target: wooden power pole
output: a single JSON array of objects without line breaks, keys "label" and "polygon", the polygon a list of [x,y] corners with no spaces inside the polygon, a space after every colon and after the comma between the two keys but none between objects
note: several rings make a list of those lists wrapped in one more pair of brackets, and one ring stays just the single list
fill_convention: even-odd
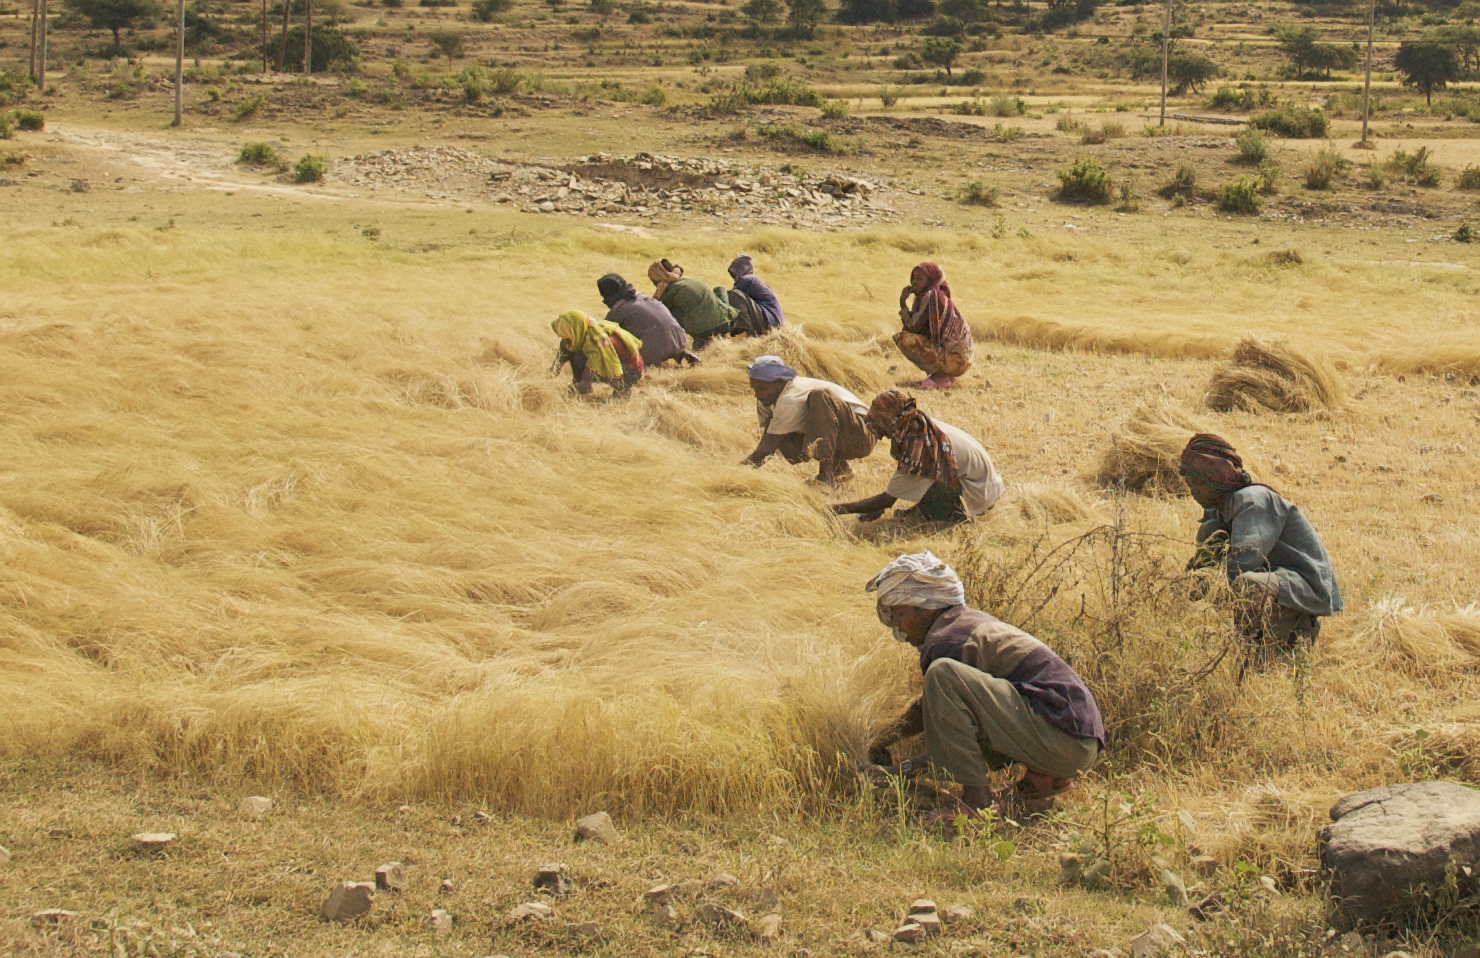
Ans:
[{"label": "wooden power pole", "polygon": [[1160,110],[1160,126],[1164,127],[1166,122],[1166,116],[1169,58],[1171,21],[1173,0],[1166,0],[1166,4],[1162,46]]},{"label": "wooden power pole", "polygon": [[1368,140],[1368,130],[1370,111],[1370,89],[1373,55],[1373,47],[1375,28],[1375,6],[1376,0],[1369,0],[1369,10],[1368,35],[1367,39],[1363,107],[1362,132],[1360,145],[1365,148],[1369,145]]},{"label": "wooden power pole", "polygon": [[28,77],[33,83],[37,78],[37,53],[38,25],[40,6],[40,0],[33,0],[33,7],[31,19],[28,58]]},{"label": "wooden power pole", "polygon": [[268,35],[269,31],[268,18],[268,5],[267,0],[261,0],[261,12],[262,16],[261,25],[262,71],[264,75],[268,72],[269,67],[268,60]]},{"label": "wooden power pole", "polygon": [[292,0],[283,0],[283,22],[277,61],[277,72],[282,73],[284,69],[286,46],[290,22],[290,16]]},{"label": "wooden power pole", "polygon": [[312,0],[305,0],[305,26],[304,73],[306,77],[312,75],[311,47],[312,39]]},{"label": "wooden power pole", "polygon": [[183,66],[185,39],[185,0],[177,0],[177,12],[176,23],[177,31],[174,98],[174,117],[172,125],[178,127],[182,125],[183,117]]},{"label": "wooden power pole", "polygon": [[39,93],[44,93],[46,89],[46,77],[48,46],[48,7],[47,0],[39,0],[40,8],[40,17],[37,76],[37,88]]}]

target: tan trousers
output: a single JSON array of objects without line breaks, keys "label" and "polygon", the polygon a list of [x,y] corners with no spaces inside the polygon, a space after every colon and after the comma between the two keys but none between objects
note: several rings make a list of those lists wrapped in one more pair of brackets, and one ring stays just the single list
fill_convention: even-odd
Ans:
[{"label": "tan trousers", "polygon": [[926,752],[932,764],[948,772],[955,781],[966,787],[986,787],[989,783],[988,770],[1019,762],[1031,770],[1061,778],[1075,777],[1091,769],[1099,755],[1098,741],[1078,738],[1056,727],[1032,709],[1026,700],[1010,683],[952,659],[936,659],[925,674],[922,701]]},{"label": "tan trousers", "polygon": [[820,462],[829,461],[840,464],[848,460],[863,459],[872,453],[876,441],[862,413],[827,391],[819,390],[808,395],[804,432],[787,434],[778,448],[787,461],[798,463],[811,459]]},{"label": "tan trousers", "polygon": [[972,357],[968,354],[947,352],[924,335],[903,331],[893,337],[904,356],[911,362],[930,376],[942,375],[954,378],[968,371],[972,363]]}]

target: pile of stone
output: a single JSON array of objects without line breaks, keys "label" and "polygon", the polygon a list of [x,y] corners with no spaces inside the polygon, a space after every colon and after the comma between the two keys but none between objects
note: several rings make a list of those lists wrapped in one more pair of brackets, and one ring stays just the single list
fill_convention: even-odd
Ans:
[{"label": "pile of stone", "polygon": [[747,226],[760,224],[839,229],[898,219],[898,213],[880,198],[887,188],[884,184],[838,173],[802,174],[749,167],[715,160],[640,153],[634,156],[599,154],[582,157],[565,166],[511,163],[487,158],[455,147],[437,146],[364,154],[339,161],[332,174],[337,182],[366,189],[424,193],[428,198],[465,201],[474,199],[513,204],[524,212],[638,220],[669,214],[711,218]]}]

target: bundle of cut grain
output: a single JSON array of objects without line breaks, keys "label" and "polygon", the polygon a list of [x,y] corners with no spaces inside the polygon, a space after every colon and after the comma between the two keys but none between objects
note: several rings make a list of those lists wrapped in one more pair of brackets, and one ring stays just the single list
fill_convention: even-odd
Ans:
[{"label": "bundle of cut grain", "polygon": [[1015,488],[1013,498],[1017,501],[1022,517],[1035,525],[1051,525],[1085,521],[1095,518],[1094,509],[1073,489],[1065,485],[1041,483],[1027,483]]},{"label": "bundle of cut grain", "polygon": [[1179,455],[1193,435],[1207,430],[1165,401],[1159,399],[1139,405],[1119,431],[1111,435],[1111,446],[1102,454],[1096,474],[1098,484],[1106,488],[1118,488],[1149,495],[1160,493],[1179,495],[1187,493],[1179,472]]},{"label": "bundle of cut grain", "polygon": [[1287,345],[1246,338],[1235,347],[1228,364],[1215,370],[1205,399],[1209,408],[1223,412],[1235,410],[1251,411],[1303,412],[1318,407],[1335,408],[1345,403],[1345,391],[1338,373],[1325,359],[1309,357]]},{"label": "bundle of cut grain", "polygon": [[1473,605],[1445,613],[1407,605],[1401,597],[1391,597],[1373,604],[1366,619],[1353,633],[1333,643],[1331,650],[1347,657],[1385,668],[1398,668],[1413,672],[1441,669],[1446,670],[1480,664],[1480,609]]}]

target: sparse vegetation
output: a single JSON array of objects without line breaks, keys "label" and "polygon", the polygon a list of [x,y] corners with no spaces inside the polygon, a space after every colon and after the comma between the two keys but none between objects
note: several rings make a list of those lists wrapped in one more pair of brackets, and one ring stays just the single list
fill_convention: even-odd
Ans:
[{"label": "sparse vegetation", "polygon": [[1269,146],[1267,137],[1262,129],[1251,124],[1242,128],[1235,136],[1235,141],[1239,154],[1238,158],[1240,162],[1255,165],[1265,162],[1269,155]]},{"label": "sparse vegetation", "polygon": [[1305,184],[1307,189],[1318,190],[1329,189],[1334,180],[1345,173],[1349,166],[1349,161],[1333,145],[1329,144],[1312,156],[1305,169]]},{"label": "sparse vegetation", "polygon": [[43,130],[45,126],[45,115],[39,111],[23,109],[14,111],[15,127],[22,131],[34,132]]},{"label": "sparse vegetation", "polygon": [[1095,159],[1087,157],[1077,160],[1069,169],[1056,171],[1060,186],[1055,198],[1061,202],[1076,204],[1101,205],[1110,203],[1112,198],[1112,182],[1108,171]]},{"label": "sparse vegetation", "polygon": [[1302,106],[1286,105],[1252,117],[1249,122],[1251,126],[1272,132],[1281,137],[1296,139],[1305,138],[1327,138],[1329,134],[1329,120],[1323,111]]},{"label": "sparse vegetation", "polygon": [[304,154],[293,166],[294,181],[298,183],[308,183],[319,182],[326,176],[328,167],[323,157],[313,154]]},{"label": "sparse vegetation", "polygon": [[1455,183],[1456,189],[1464,191],[1480,191],[1480,167],[1472,164],[1467,164],[1458,175]]},{"label": "sparse vegetation", "polygon": [[1217,205],[1221,212],[1243,215],[1256,215],[1264,205],[1260,195],[1260,184],[1255,178],[1244,175],[1240,175],[1219,188],[1217,195]]},{"label": "sparse vegetation", "polygon": [[993,207],[998,205],[1000,193],[999,189],[994,185],[988,184],[980,180],[971,180],[961,190],[959,198],[963,204],[976,206]]},{"label": "sparse vegetation", "polygon": [[1169,198],[1176,196],[1191,198],[1195,193],[1197,178],[1197,171],[1195,165],[1185,162],[1179,165],[1172,178],[1160,191],[1161,195]]},{"label": "sparse vegetation", "polygon": [[1431,163],[1432,153],[1426,145],[1411,153],[1400,148],[1396,150],[1386,163],[1388,173],[1413,185],[1424,187],[1438,187],[1442,179],[1442,171]]},{"label": "sparse vegetation", "polygon": [[757,131],[761,137],[779,146],[788,147],[799,147],[822,153],[841,153],[845,151],[844,146],[826,130],[811,130],[794,123],[766,124],[759,127]]},{"label": "sparse vegetation", "polygon": [[282,157],[270,144],[263,142],[250,142],[243,145],[238,156],[238,162],[242,164],[277,168],[283,165]]}]

